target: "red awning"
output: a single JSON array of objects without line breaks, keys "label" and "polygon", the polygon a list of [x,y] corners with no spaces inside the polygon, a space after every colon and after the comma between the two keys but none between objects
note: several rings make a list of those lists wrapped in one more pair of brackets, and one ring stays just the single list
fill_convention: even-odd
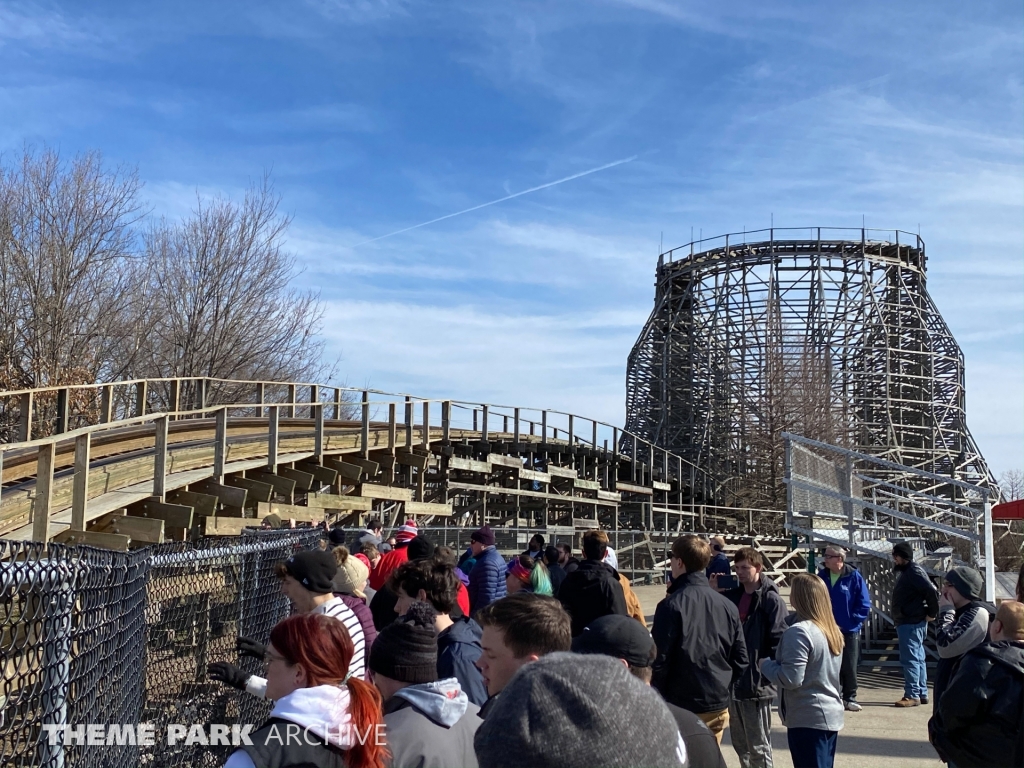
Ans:
[{"label": "red awning", "polygon": [[1007,520],[1024,519],[1024,499],[1021,499],[996,505],[992,507],[992,518],[995,520]]}]

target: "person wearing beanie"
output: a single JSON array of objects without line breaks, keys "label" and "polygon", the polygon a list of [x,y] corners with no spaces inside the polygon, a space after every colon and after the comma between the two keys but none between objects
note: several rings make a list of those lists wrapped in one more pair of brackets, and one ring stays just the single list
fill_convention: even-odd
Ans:
[{"label": "person wearing beanie", "polygon": [[475,768],[474,736],[481,723],[476,705],[471,703],[455,678],[439,679],[437,666],[438,654],[435,611],[429,603],[416,601],[410,605],[402,616],[381,631],[371,649],[369,659],[370,676],[385,701],[383,709],[392,768],[422,768],[426,766],[441,768]]},{"label": "person wearing beanie", "polygon": [[271,513],[262,518],[260,522],[260,527],[263,529],[280,529],[282,526],[282,521],[279,515],[275,513]]},{"label": "person wearing beanie", "polygon": [[524,764],[536,768],[640,768],[680,766],[688,765],[686,747],[672,715],[658,693],[631,674],[619,660],[600,655],[586,656],[563,652],[550,654],[518,670],[475,735],[475,749],[480,768],[518,768]]},{"label": "person wearing beanie", "polygon": [[[581,635],[573,640],[572,652],[583,654],[599,654],[618,659],[630,673],[649,686],[652,678],[652,664],[657,654],[655,643],[648,630],[630,617],[612,614],[599,618],[586,627]],[[705,768],[726,768],[726,762],[715,737],[702,720],[693,713],[669,703],[665,702],[676,723],[685,745],[690,765]]]},{"label": "person wearing beanie", "polygon": [[335,596],[339,597],[353,612],[359,620],[364,633],[365,647],[371,647],[377,633],[364,591],[369,571],[368,567],[355,556],[351,555],[346,547],[340,545],[332,550],[337,564],[337,572],[332,581]]},{"label": "person wearing beanie", "polygon": [[470,612],[474,614],[491,603],[507,595],[505,579],[505,562],[495,546],[495,535],[489,526],[485,525],[471,534],[471,550],[476,561],[469,575],[470,582],[469,586]]},{"label": "person wearing beanie", "polygon": [[432,541],[422,535],[418,535],[406,543],[401,549],[406,559],[395,568],[382,586],[376,593],[370,603],[370,610],[374,620],[374,624],[378,632],[393,621],[396,617],[395,607],[398,597],[391,578],[400,566],[408,562],[414,562],[432,557],[436,548]]},{"label": "person wearing beanie", "polygon": [[964,654],[985,642],[988,637],[989,626],[996,613],[995,607],[984,601],[984,582],[980,572],[967,566],[957,566],[947,573],[938,603],[939,611],[935,640],[939,657],[933,690],[935,712],[949,680],[957,668]]},{"label": "person wearing beanie", "polygon": [[416,521],[410,519],[401,525],[395,532],[396,545],[391,551],[384,553],[371,574],[369,582],[372,589],[379,591],[383,586],[392,572],[400,565],[409,559],[408,546],[419,533]]},{"label": "person wearing beanie", "polygon": [[332,548],[342,546],[345,544],[345,533],[343,529],[339,527],[335,527],[328,530],[327,538],[329,543]]},{"label": "person wearing beanie", "polygon": [[928,622],[934,620],[938,612],[938,597],[936,589],[921,566],[913,562],[914,551],[908,542],[900,541],[893,545],[892,556],[895,571],[899,574],[893,589],[891,600],[892,617],[897,629],[899,644],[900,661],[905,683],[904,695],[894,706],[902,708],[928,704],[927,675],[924,646]]},{"label": "person wearing beanie", "polygon": [[[350,676],[366,679],[365,657],[366,641],[361,622],[345,601],[333,594],[333,582],[338,569],[334,553],[317,549],[298,552],[276,566],[275,572],[281,579],[281,591],[289,600],[294,614],[321,614],[335,619],[342,623],[351,638],[353,650],[349,671]],[[225,662],[217,662],[209,666],[210,677],[261,698],[266,695],[267,679],[256,675],[249,675],[236,666]],[[267,647],[257,639],[240,637],[235,644],[239,654],[263,660]]]}]

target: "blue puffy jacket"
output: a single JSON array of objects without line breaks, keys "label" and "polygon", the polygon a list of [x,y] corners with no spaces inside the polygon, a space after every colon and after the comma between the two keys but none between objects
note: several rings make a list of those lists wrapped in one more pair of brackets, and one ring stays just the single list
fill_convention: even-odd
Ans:
[{"label": "blue puffy jacket", "polygon": [[866,582],[858,570],[846,563],[837,582],[833,586],[830,571],[826,568],[821,569],[818,574],[824,582],[829,592],[834,618],[843,633],[854,633],[859,632],[863,623],[870,614],[871,600]]},{"label": "blue puffy jacket", "polygon": [[469,575],[469,593],[471,613],[474,614],[482,608],[507,594],[505,579],[506,575],[506,563],[496,548],[492,546],[483,550],[478,557]]},{"label": "blue puffy jacket", "polygon": [[460,618],[438,635],[438,679],[457,678],[462,689],[472,703],[481,706],[487,701],[488,696],[480,670],[474,665],[482,653],[480,642],[483,630],[472,619]]}]

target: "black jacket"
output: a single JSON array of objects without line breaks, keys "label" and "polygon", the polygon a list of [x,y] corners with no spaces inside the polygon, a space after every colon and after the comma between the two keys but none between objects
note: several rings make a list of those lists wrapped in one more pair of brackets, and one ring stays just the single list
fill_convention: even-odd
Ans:
[{"label": "black jacket", "polygon": [[692,768],[728,768],[715,736],[699,717],[691,712],[666,702],[666,705],[676,721],[678,730],[683,739],[687,751],[688,765]]},{"label": "black jacket", "polygon": [[564,568],[559,563],[554,563],[546,566],[548,570],[552,588],[552,594],[557,596],[559,588],[566,578],[567,574]]},{"label": "black jacket", "polygon": [[457,678],[463,691],[474,705],[481,706],[487,701],[487,693],[480,670],[474,665],[482,653],[481,643],[482,631],[479,625],[473,620],[463,617],[441,632],[437,637],[438,651],[438,679]]},{"label": "black jacket", "polygon": [[911,562],[904,566],[898,578],[892,593],[892,617],[896,625],[920,623],[928,618],[935,618],[938,613],[938,593],[922,567],[916,563]]},{"label": "black jacket", "polygon": [[557,597],[571,617],[571,633],[573,637],[579,636],[586,626],[596,619],[609,614],[628,615],[623,590],[615,570],[601,561],[586,560],[579,564],[578,569],[567,575],[558,592]]},{"label": "black jacket", "polygon": [[[775,582],[762,573],[760,586],[752,593],[751,602],[746,619],[742,624],[749,662],[747,669],[736,683],[733,693],[735,699],[772,699],[775,694],[775,688],[758,670],[758,661],[764,658],[774,658],[776,648],[783,633],[787,627],[786,621],[788,610]],[[723,593],[738,607],[744,593],[743,585]]]},{"label": "black jacket", "polygon": [[653,668],[652,684],[667,701],[697,714],[724,710],[730,705],[732,687],[748,668],[748,655],[737,608],[727,597],[712,590],[704,572],[682,574],[669,585],[668,596],[657,605],[652,632],[658,652]]},{"label": "black jacket", "polygon": [[964,768],[987,768],[1024,765],[1024,731],[1021,724],[1024,713],[1024,642],[1001,641],[979,646],[965,654],[941,698],[936,713],[929,722],[929,738],[942,758]]}]

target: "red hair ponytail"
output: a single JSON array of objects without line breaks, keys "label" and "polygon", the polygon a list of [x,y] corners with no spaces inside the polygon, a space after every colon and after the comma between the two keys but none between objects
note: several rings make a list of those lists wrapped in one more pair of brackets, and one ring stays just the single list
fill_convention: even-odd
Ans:
[{"label": "red hair ponytail", "polygon": [[354,645],[345,626],[338,620],[319,614],[298,614],[279,622],[270,633],[270,643],[292,664],[301,664],[306,672],[309,687],[320,685],[346,685],[349,692],[349,707],[354,743],[346,752],[345,760],[348,768],[385,768],[388,752],[384,743],[378,743],[378,735],[383,733],[382,698],[376,688],[363,680],[348,676],[348,669],[354,654]]}]

